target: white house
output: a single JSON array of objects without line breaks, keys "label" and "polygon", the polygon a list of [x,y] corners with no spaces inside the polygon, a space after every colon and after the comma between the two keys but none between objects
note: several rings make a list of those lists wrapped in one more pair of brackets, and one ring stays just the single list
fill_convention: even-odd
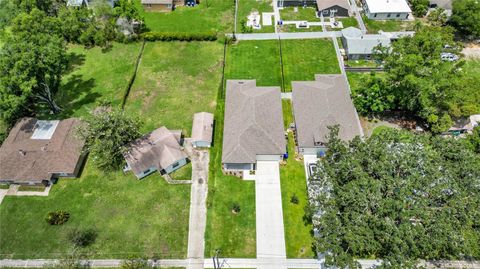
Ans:
[{"label": "white house", "polygon": [[411,15],[411,10],[406,0],[363,0],[363,8],[366,15],[369,19],[382,20],[404,20],[408,19]]}]

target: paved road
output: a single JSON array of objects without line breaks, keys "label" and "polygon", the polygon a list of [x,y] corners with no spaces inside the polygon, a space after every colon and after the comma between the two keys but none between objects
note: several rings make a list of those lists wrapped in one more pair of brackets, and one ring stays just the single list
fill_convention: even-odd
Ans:
[{"label": "paved road", "polygon": [[[329,32],[308,32],[286,33],[262,33],[240,34],[236,34],[236,39],[239,40],[275,40],[279,38],[284,39],[311,39],[322,38],[341,37],[342,35],[340,31],[333,31]],[[227,34],[227,36],[232,36],[231,34]]]},{"label": "paved road", "polygon": [[199,269],[203,268],[204,258],[204,249],[205,245],[204,238],[206,226],[206,214],[207,216],[206,202],[208,187],[209,151],[203,150],[196,150],[192,148],[191,143],[187,140],[185,149],[189,153],[192,163],[192,179],[189,224],[188,247],[187,255],[188,263],[187,269]]},{"label": "paved road", "polygon": [[283,217],[279,167],[279,161],[257,161],[257,169],[255,175],[256,211],[256,217],[257,259],[266,261],[256,267],[260,269],[267,268],[277,269],[288,268],[285,266],[286,258],[286,249],[285,245]]}]

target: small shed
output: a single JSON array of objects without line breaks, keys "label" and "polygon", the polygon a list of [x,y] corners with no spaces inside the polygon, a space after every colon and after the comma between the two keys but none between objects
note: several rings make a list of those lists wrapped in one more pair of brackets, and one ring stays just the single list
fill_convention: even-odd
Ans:
[{"label": "small shed", "polygon": [[213,114],[205,112],[194,113],[194,117],[192,131],[192,143],[193,147],[198,148],[207,148],[211,147],[213,134],[214,118]]}]

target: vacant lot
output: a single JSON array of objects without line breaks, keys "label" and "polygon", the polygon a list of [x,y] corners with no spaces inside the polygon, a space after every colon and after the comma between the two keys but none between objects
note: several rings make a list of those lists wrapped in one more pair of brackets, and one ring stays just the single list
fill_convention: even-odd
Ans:
[{"label": "vacant lot", "polygon": [[81,46],[70,46],[69,51],[69,69],[62,79],[62,84],[57,96],[57,101],[63,110],[60,117],[83,116],[100,102],[109,102],[116,106],[121,104],[129,81],[134,71],[134,67],[135,61],[140,51],[141,43],[124,44],[114,43],[111,48],[107,49],[98,48],[86,49]]},{"label": "vacant lot", "polygon": [[[189,202],[190,185],[169,185],[156,173],[140,181],[130,173],[125,175],[121,172],[106,174],[97,171],[89,161],[80,179],[62,179],[52,189],[48,197],[22,197],[6,196],[0,208],[0,258],[63,258],[73,250],[73,246],[67,238],[70,231],[76,228],[83,229],[93,229],[97,235],[95,242],[90,246],[78,250],[91,258],[126,258],[133,257],[182,258],[186,257],[188,230]],[[51,226],[45,220],[47,213],[56,210],[65,210],[71,214],[69,221],[62,226]]]},{"label": "vacant lot", "polygon": [[[241,33],[242,29],[241,23],[245,23],[246,25],[248,15],[252,12],[258,12],[261,17],[263,12],[273,12],[272,0],[238,0],[237,27],[237,31]],[[263,33],[274,32],[274,25],[270,26],[263,26],[263,18],[261,18],[262,29],[257,30],[253,30],[254,33]],[[273,16],[272,18],[272,25],[273,23]]]},{"label": "vacant lot", "polygon": [[282,40],[283,69],[285,80],[285,89],[290,90],[292,81],[305,81],[314,80],[314,74],[329,74],[340,73],[340,71],[333,44],[330,39],[306,39],[304,40]]},{"label": "vacant lot", "polygon": [[[236,177],[223,175],[221,165],[223,134],[224,100],[220,98],[215,115],[216,120],[215,133],[215,143],[211,150],[209,181],[209,190],[207,204],[208,211],[207,220],[207,226],[205,238],[205,257],[212,257],[216,250],[220,250],[223,257],[240,257],[244,258],[256,256],[255,191],[255,183],[252,181],[244,181]],[[232,208],[234,204],[238,204],[240,207],[240,213],[233,213]]]},{"label": "vacant lot", "polygon": [[[194,7],[179,7],[175,10],[167,13],[157,12],[144,12],[143,14],[147,28],[152,31],[165,32],[202,32],[213,31],[221,33],[230,32],[232,31],[233,22],[234,2],[226,0],[209,0],[207,1],[201,1],[201,4]],[[137,0],[137,4],[141,1]]]},{"label": "vacant lot", "polygon": [[193,113],[202,111],[214,112],[216,105],[216,95],[221,84],[221,78],[223,55],[223,44],[215,42],[153,42],[146,44],[141,63],[139,67],[136,79],[126,103],[125,110],[138,115],[145,121],[144,131],[150,131],[163,125],[171,129],[182,129],[187,135],[191,132]]},{"label": "vacant lot", "polygon": [[[312,224],[306,221],[304,209],[308,202],[306,180],[304,165],[302,161],[295,160],[295,144],[293,134],[289,132],[288,139],[288,149],[289,157],[285,165],[282,165],[280,169],[283,213],[285,229],[285,238],[288,258],[314,258],[314,253],[312,248],[314,241],[312,235]],[[293,120],[292,108],[290,101],[284,100],[283,105],[284,119],[286,129]],[[296,197],[297,203],[292,202],[292,197]]]},{"label": "vacant lot", "polygon": [[225,71],[225,75],[227,79],[257,79],[257,85],[264,86],[278,86],[282,85],[280,55],[279,45],[277,40],[267,40],[265,41],[243,41],[233,44],[228,47],[227,59],[227,63]]},{"label": "vacant lot", "polygon": [[295,8],[291,7],[287,7],[280,10],[280,14],[281,20],[286,21],[310,21],[308,22],[320,21],[320,19],[316,17],[316,9],[314,8],[309,7],[305,8],[299,7],[295,13]]}]

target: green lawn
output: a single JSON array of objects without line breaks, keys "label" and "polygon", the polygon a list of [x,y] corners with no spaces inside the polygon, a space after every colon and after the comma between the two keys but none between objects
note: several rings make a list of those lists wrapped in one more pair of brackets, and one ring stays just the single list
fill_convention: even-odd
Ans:
[{"label": "green lawn", "polygon": [[316,10],[315,8],[309,7],[305,8],[299,7],[297,12],[295,12],[293,7],[287,7],[280,10],[280,14],[281,20],[286,21],[310,21],[308,22],[320,21],[320,19],[316,17]]},{"label": "green lawn", "polygon": [[306,39],[304,40],[282,40],[282,50],[285,81],[285,86],[287,90],[291,90],[291,81],[303,81],[314,80],[314,74],[327,74],[340,73],[340,71],[333,44],[333,42],[328,39]]},{"label": "green lawn", "polygon": [[125,107],[126,111],[139,115],[145,122],[144,131],[150,131],[163,125],[171,129],[182,129],[186,135],[190,134],[194,113],[202,111],[215,112],[217,91],[221,84],[223,45],[218,42],[155,42],[146,44],[141,63],[134,83]]},{"label": "green lawn", "polygon": [[[237,31],[240,32],[242,28],[240,24],[243,22],[246,23],[248,19],[247,18],[250,13],[256,11],[260,13],[260,17],[262,12],[273,12],[272,0],[238,0],[237,23]],[[253,33],[263,33],[274,32],[274,25],[270,26],[263,26],[263,21],[261,21],[262,25],[262,28],[258,30],[253,30]],[[273,17],[272,19],[272,25],[273,23]]]},{"label": "green lawn", "polygon": [[256,79],[259,86],[281,86],[281,69],[278,40],[267,40],[265,41],[241,41],[235,44],[229,45],[227,53],[227,62],[225,72],[226,79]]},{"label": "green lawn", "polygon": [[[83,253],[90,258],[129,258],[133,257],[152,258],[185,258],[187,247],[190,185],[169,185],[156,173],[140,181],[130,173],[119,172],[108,174],[104,174],[95,169],[88,161],[80,179],[61,179],[52,189],[48,197],[28,197],[6,196],[0,208],[0,258],[64,258],[73,250],[72,245],[67,239],[67,235],[73,228],[95,229],[97,236],[95,242],[90,246],[78,250]],[[60,226],[50,226],[45,220],[47,213],[55,210],[65,210],[71,214],[68,222]]]},{"label": "green lawn", "polygon": [[308,28],[297,28],[295,24],[290,24],[286,25],[282,25],[280,28],[280,32],[314,32],[316,31],[320,32],[322,31],[322,27],[320,26],[311,26]]},{"label": "green lawn", "polygon": [[180,168],[172,173],[170,173],[170,177],[175,180],[191,180],[192,174],[192,165],[193,164],[189,163],[184,166]]},{"label": "green lawn", "polygon": [[[295,146],[293,134],[289,132],[288,139],[288,149],[289,157],[285,165],[281,165],[280,170],[283,213],[284,220],[287,255],[288,258],[313,258],[315,255],[312,248],[314,241],[312,234],[312,225],[304,220],[305,214],[304,209],[308,201],[305,171],[303,162],[295,160]],[[294,120],[290,101],[284,100],[283,105],[285,127]],[[294,194],[299,200],[298,204],[291,203],[291,199]]]},{"label": "green lawn", "polygon": [[346,18],[338,18],[337,20],[342,22],[344,28],[353,27],[358,27],[358,22],[355,17],[348,17]]},{"label": "green lawn", "polygon": [[[110,49],[104,49],[96,47],[91,49],[86,49],[81,46],[73,45],[69,47],[69,69],[62,79],[62,84],[57,96],[57,102],[63,110],[59,116],[65,118],[73,116],[77,117],[86,115],[88,111],[96,106],[100,102],[110,102],[116,106],[121,105],[128,83],[134,71],[135,62],[141,47],[140,43],[123,44],[115,43]],[[58,119],[58,114],[52,116]],[[46,117],[53,117],[47,114]]]},{"label": "green lawn", "polygon": [[209,0],[207,1],[201,1],[201,4],[194,7],[179,7],[175,10],[167,13],[161,12],[143,12],[143,14],[147,28],[152,31],[165,32],[189,32],[194,33],[212,31],[218,32],[220,33],[231,32],[233,28],[234,8],[234,2],[226,0]]},{"label": "green lawn", "polygon": [[375,20],[369,19],[365,16],[362,16],[364,22],[369,33],[378,33],[378,31],[382,30],[386,32],[395,31],[402,31],[413,30],[415,23],[414,21],[389,20]]},{"label": "green lawn", "polygon": [[[256,256],[255,193],[255,185],[254,181],[244,181],[236,177],[223,175],[221,165],[224,106],[224,100],[220,98],[215,115],[216,120],[215,133],[215,143],[211,149],[209,179],[209,191],[207,201],[207,226],[205,238],[205,257],[212,257],[217,249],[221,251],[221,257],[252,258]],[[240,212],[236,214],[232,213],[232,205],[237,202],[240,206]]]}]

